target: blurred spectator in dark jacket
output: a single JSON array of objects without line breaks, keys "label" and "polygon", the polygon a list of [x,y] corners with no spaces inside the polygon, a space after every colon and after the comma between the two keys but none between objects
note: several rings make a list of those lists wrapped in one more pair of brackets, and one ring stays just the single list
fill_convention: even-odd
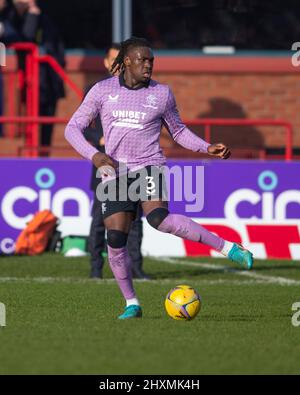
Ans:
[{"label": "blurred spectator in dark jacket", "polygon": [[[17,32],[14,28],[9,19],[9,15],[12,7],[8,4],[7,0],[0,0],[0,42],[5,45],[6,45],[19,40],[19,37]],[[4,66],[0,63],[0,116],[3,115],[3,82],[1,66]],[[1,122],[0,125],[0,138],[3,134],[3,130]],[[1,60],[5,59],[5,54],[1,53]],[[4,47],[0,47],[0,51],[4,51]]]},{"label": "blurred spectator in dark jacket", "polygon": [[[51,55],[63,68],[65,66],[64,51],[64,46],[57,29],[50,18],[39,8],[36,0],[13,0],[14,9],[10,16],[10,20],[20,36],[22,41],[31,42],[40,46],[45,54]],[[64,85],[59,76],[46,64],[42,63],[40,67],[40,91],[39,114],[43,116],[54,116],[56,111],[57,101],[65,96]],[[40,144],[43,146],[50,146],[52,138],[53,124],[41,125],[41,131]],[[20,57],[20,67],[24,68],[24,58]],[[45,150],[45,155],[48,153]]]},{"label": "blurred spectator in dark jacket", "polygon": [[10,5],[7,0],[0,0],[0,41],[6,45],[20,40],[20,37],[18,33],[12,24],[10,20],[10,16],[12,11],[11,3]]}]

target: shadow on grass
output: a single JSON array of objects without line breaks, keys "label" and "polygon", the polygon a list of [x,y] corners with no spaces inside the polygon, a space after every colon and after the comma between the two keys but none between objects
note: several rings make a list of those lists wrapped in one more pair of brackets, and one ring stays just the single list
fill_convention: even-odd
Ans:
[{"label": "shadow on grass", "polygon": [[278,265],[266,264],[260,265],[262,264],[256,265],[258,266],[254,265],[253,268],[256,271],[265,271],[277,269],[280,270],[295,270],[300,271],[300,265],[295,263],[295,264],[290,263],[288,264],[282,264]]},{"label": "shadow on grass", "polygon": [[[152,272],[153,278],[174,278],[179,276],[183,277],[187,276],[191,277],[196,276],[216,274],[218,275],[221,273],[229,273],[232,271],[245,271],[246,269],[235,263],[222,259],[213,259],[208,262],[203,262],[197,260],[197,258],[186,260],[187,264],[186,268],[182,265],[182,269],[168,270],[168,264],[165,265],[165,270],[157,271],[157,269]],[[257,272],[261,271],[282,270],[293,270],[300,271],[300,261],[296,261],[288,260],[284,261],[280,260],[267,261],[263,260],[255,260],[254,263],[253,270],[257,271]],[[210,263],[216,267],[214,268],[201,267],[201,263]],[[200,264],[198,268],[193,267],[189,266],[189,262],[193,263],[196,262]],[[152,264],[147,265],[150,269],[151,265]],[[165,264],[162,261],[161,265]]]},{"label": "shadow on grass", "polygon": [[184,271],[174,270],[170,271],[166,270],[159,272],[155,271],[151,273],[151,278],[155,279],[156,280],[165,279],[193,277],[198,277],[202,275],[221,274],[219,273],[225,272],[222,270],[218,271],[220,270],[202,269],[197,269],[193,270],[188,270]]}]

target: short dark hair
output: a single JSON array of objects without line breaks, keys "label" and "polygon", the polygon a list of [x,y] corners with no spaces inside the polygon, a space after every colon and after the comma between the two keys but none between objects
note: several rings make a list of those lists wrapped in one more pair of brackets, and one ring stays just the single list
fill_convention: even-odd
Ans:
[{"label": "short dark hair", "polygon": [[129,53],[127,52],[133,48],[142,47],[151,47],[149,42],[146,39],[137,37],[132,37],[120,43],[120,48],[119,53],[114,62],[111,68],[111,72],[123,71],[125,66],[124,63],[124,58]]}]

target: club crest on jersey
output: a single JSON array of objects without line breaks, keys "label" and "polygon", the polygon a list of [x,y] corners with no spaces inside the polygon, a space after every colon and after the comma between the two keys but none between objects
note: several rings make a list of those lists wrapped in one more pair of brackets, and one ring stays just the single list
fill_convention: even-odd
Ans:
[{"label": "club crest on jersey", "polygon": [[119,95],[112,96],[110,93],[108,97],[110,103],[111,102],[115,102],[116,103],[118,101]]},{"label": "club crest on jersey", "polygon": [[146,99],[147,104],[142,104],[143,107],[147,108],[151,108],[155,109],[159,108],[157,106],[157,102],[158,100],[156,96],[152,94],[151,94],[147,96]]}]

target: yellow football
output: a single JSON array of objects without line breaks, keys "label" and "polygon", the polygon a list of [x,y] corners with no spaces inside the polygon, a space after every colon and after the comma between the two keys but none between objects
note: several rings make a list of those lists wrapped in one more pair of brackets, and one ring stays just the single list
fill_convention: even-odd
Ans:
[{"label": "yellow football", "polygon": [[197,291],[191,287],[187,285],[178,285],[169,292],[165,300],[165,307],[167,312],[170,317],[176,320],[190,320],[194,319],[199,312],[201,308],[201,298]]}]

